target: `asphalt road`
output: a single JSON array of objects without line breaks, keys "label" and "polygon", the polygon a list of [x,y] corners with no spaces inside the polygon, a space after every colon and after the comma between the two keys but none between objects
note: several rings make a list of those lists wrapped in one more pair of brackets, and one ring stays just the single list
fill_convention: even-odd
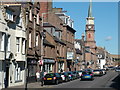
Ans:
[{"label": "asphalt road", "polygon": [[92,81],[82,81],[79,79],[74,80],[69,82],[61,83],[57,85],[45,85],[44,88],[112,88],[117,90],[118,88],[120,90],[120,85],[118,85],[119,83],[117,82],[120,81],[120,77],[118,81],[118,75],[119,75],[118,72],[112,71],[108,71],[107,74],[100,77],[94,77],[94,80]]}]

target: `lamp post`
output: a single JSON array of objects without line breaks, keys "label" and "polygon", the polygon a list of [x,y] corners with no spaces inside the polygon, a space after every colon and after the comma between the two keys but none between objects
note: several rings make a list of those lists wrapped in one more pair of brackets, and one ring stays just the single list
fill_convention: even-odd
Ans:
[{"label": "lamp post", "polygon": [[[28,79],[27,74],[28,73],[27,66],[27,56],[28,44],[28,40],[26,40],[26,51],[25,49],[26,53],[25,55],[26,55],[25,68],[25,90],[27,90],[27,77]],[[29,15],[28,10],[26,10],[26,26],[25,24],[26,28],[26,37],[28,34],[28,28],[27,30],[28,26],[28,21],[29,23],[28,18],[28,13]],[[28,37],[27,36],[27,38],[28,38]]]},{"label": "lamp post", "polygon": [[[5,40],[4,45],[5,43],[4,47],[5,55],[4,54],[5,64],[5,71],[6,72],[7,62],[6,61],[7,49],[8,38],[8,34],[6,32],[5,34]],[[5,82],[5,88],[9,87],[8,86],[8,82],[9,83],[6,79],[7,79],[7,75],[5,72],[5,77],[4,84]]]}]

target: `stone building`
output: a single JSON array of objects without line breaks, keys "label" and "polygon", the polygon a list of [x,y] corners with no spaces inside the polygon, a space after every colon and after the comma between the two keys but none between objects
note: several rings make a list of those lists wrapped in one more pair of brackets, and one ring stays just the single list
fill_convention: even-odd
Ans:
[{"label": "stone building", "polygon": [[[42,3],[41,8],[41,15],[43,19],[44,22],[48,22],[50,24],[55,27],[55,35],[53,35],[56,43],[56,50],[57,54],[56,61],[56,72],[60,72],[61,69],[65,71],[67,71],[71,70],[72,66],[73,68],[74,56],[74,38],[75,30],[73,28],[73,22],[70,18],[70,16],[64,15],[66,14],[62,12],[62,8],[52,8],[52,3],[50,2],[42,2],[41,5]],[[67,58],[67,56],[71,56],[71,58]],[[43,7],[44,5],[44,9]]]},{"label": "stone building", "polygon": [[25,81],[25,69],[26,57],[25,53],[26,39],[26,29],[25,18],[23,8],[21,4],[22,3],[9,3],[1,2],[0,9],[0,42],[0,89],[3,88],[14,86],[20,85],[24,85]]},{"label": "stone building", "polygon": [[26,47],[27,53],[26,51],[27,57],[27,67],[28,71],[27,73],[28,77],[27,75],[28,82],[35,82],[36,80],[36,72],[41,70],[40,65],[40,63],[39,63],[41,59],[42,55],[42,45],[41,45],[43,41],[42,36],[43,31],[42,27],[42,23],[41,20],[42,20],[40,16],[40,3],[38,2],[33,2],[35,3],[30,2],[26,4],[25,8],[26,12],[25,10],[26,19],[27,29],[26,27],[27,33],[27,43]]}]

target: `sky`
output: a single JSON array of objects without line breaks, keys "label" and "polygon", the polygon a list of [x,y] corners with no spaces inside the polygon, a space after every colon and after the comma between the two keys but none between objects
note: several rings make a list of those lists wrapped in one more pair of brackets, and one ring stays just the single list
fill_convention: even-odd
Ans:
[{"label": "sky", "polygon": [[[109,53],[114,54],[118,54],[118,2],[92,2],[92,16],[96,19],[94,20],[95,22],[95,35],[96,45],[98,46],[105,47],[105,48]],[[83,33],[85,33],[86,17],[88,16],[88,12],[89,2],[54,2],[53,5],[53,9],[54,7],[59,8],[63,8],[63,10],[67,11],[66,14],[71,17],[72,20],[74,20],[74,29],[76,30],[75,39],[81,39],[82,32]]]}]

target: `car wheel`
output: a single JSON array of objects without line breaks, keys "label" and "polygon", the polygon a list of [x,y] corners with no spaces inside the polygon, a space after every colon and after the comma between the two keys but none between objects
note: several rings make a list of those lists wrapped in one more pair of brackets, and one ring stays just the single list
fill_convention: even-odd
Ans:
[{"label": "car wheel", "polygon": [[56,80],[56,86],[58,84],[58,80]]},{"label": "car wheel", "polygon": [[67,80],[69,79],[65,78],[65,82],[69,81]]}]

